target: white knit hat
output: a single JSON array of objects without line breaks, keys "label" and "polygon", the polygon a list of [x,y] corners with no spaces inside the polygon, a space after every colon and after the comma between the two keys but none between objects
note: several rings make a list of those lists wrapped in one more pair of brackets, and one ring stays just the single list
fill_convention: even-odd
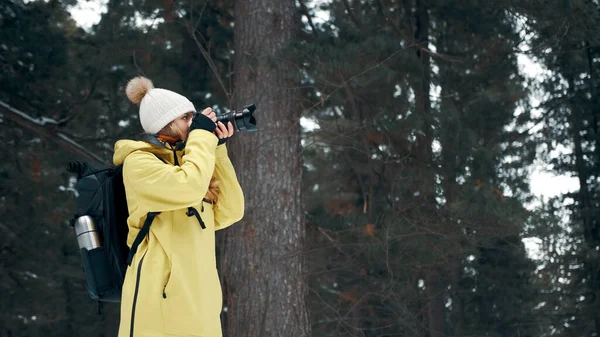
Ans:
[{"label": "white knit hat", "polygon": [[156,134],[169,123],[185,113],[195,111],[194,105],[185,97],[175,92],[164,89],[154,88],[153,83],[147,78],[139,76],[129,81],[126,87],[126,94],[130,101],[140,106],[139,115],[141,124],[146,133],[152,134]]}]

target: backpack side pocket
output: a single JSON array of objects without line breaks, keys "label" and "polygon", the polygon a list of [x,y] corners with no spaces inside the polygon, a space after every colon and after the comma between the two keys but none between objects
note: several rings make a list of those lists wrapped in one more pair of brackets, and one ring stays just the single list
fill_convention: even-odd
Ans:
[{"label": "backpack side pocket", "polygon": [[110,297],[117,296],[114,300],[118,301],[120,298],[120,294],[116,294],[115,287],[109,266],[104,247],[100,247],[90,250],[80,249],[84,272],[86,280],[86,286],[91,297],[96,300],[110,301]]}]

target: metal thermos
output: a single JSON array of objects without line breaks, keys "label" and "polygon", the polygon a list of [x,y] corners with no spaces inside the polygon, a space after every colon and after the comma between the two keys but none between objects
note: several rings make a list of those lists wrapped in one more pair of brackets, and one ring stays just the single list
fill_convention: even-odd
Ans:
[{"label": "metal thermos", "polygon": [[74,226],[77,237],[78,245],[80,249],[92,250],[101,246],[97,230],[93,220],[89,215],[85,215],[80,217],[75,221]]}]

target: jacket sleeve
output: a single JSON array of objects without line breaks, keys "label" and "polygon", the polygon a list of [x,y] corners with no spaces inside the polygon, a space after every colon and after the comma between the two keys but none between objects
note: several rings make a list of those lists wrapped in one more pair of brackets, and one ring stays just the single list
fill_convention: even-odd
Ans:
[{"label": "jacket sleeve", "polygon": [[219,198],[214,210],[215,216],[215,230],[223,229],[242,219],[244,212],[245,205],[243,192],[238,181],[234,168],[228,156],[226,145],[224,144],[217,147],[216,152],[215,176],[219,182]]},{"label": "jacket sleeve", "polygon": [[183,157],[181,166],[173,166],[164,163],[153,154],[145,151],[138,151],[133,153],[126,158],[123,169],[124,183],[138,196],[140,205],[149,211],[160,212],[176,210],[200,204],[208,189],[215,165],[215,148],[219,139],[213,134],[204,130],[193,130],[189,136]]}]

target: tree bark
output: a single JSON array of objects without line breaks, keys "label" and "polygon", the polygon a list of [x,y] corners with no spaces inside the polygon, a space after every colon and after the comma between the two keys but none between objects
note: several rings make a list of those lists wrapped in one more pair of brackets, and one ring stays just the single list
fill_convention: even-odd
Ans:
[{"label": "tree bark", "polygon": [[296,99],[295,80],[288,75],[294,70],[286,68],[283,53],[292,39],[295,8],[294,0],[237,0],[235,4],[235,92],[233,103],[236,108],[255,102],[259,129],[257,133],[238,133],[230,143],[230,150],[246,200],[246,212],[243,220],[220,234],[220,266],[224,288],[226,312],[223,318],[225,334],[230,337],[269,336],[296,337],[311,336],[307,308],[307,286],[305,282],[302,250],[305,238],[305,234],[301,188],[302,174],[300,114],[300,104]]}]

